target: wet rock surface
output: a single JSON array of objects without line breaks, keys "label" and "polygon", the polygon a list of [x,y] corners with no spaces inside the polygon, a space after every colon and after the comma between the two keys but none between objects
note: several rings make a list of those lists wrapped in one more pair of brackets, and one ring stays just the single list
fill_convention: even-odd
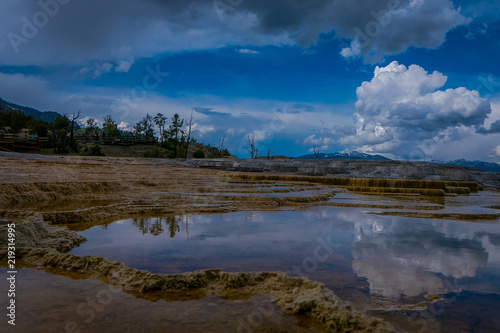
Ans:
[{"label": "wet rock surface", "polygon": [[66,227],[58,227],[47,224],[43,219],[42,215],[38,213],[12,212],[5,212],[0,212],[0,219],[2,223],[0,225],[0,248],[5,249],[8,231],[8,225],[13,223],[15,224],[16,244],[16,248],[37,248],[54,249],[58,251],[65,252],[69,251],[73,248],[86,241],[85,238],[71,231]]},{"label": "wet rock surface", "polygon": [[173,301],[195,299],[200,299],[208,295],[219,295],[225,298],[238,298],[238,295],[255,295],[266,293],[272,296],[272,300],[288,314],[298,314],[307,316],[324,325],[327,330],[335,332],[396,332],[390,324],[355,311],[321,283],[302,278],[291,278],[279,272],[226,273],[216,269],[169,275],[152,274],[146,271],[141,271],[128,267],[121,263],[98,257],[81,257],[68,254],[64,254],[52,249],[25,248],[17,253],[24,261],[44,267],[87,274],[96,278],[103,279],[111,284],[121,286],[124,291],[145,299]]},{"label": "wet rock surface", "polygon": [[460,166],[448,165],[426,162],[354,160],[298,160],[294,159],[268,160],[264,159],[240,160],[224,159],[220,160],[189,160],[186,164],[199,167],[222,170],[245,172],[261,172],[284,173],[303,175],[361,178],[415,179],[426,180],[441,180],[474,181],[496,189],[500,188],[500,174]]},{"label": "wet rock surface", "polygon": [[[22,260],[53,272],[72,272],[104,280],[110,284],[121,286],[126,293],[149,300],[195,300],[211,295],[237,299],[243,295],[269,294],[277,305],[286,313],[305,315],[322,324],[327,330],[342,332],[391,332],[395,329],[389,324],[354,310],[321,283],[301,278],[291,278],[280,272],[254,273],[226,273],[216,269],[171,275],[154,274],[128,267],[122,263],[95,256],[85,258],[65,253],[86,240],[68,228],[81,230],[120,218],[139,216],[161,216],[167,214],[219,213],[247,210],[291,210],[304,206],[322,204],[346,207],[362,207],[385,210],[374,212],[381,215],[398,215],[435,218],[498,219],[498,214],[490,212],[486,215],[465,212],[454,216],[445,210],[444,197],[457,197],[476,192],[484,187],[495,188],[500,185],[499,175],[460,167],[389,161],[381,161],[209,160],[178,161],[120,158],[106,158],[44,157],[2,154],[2,172],[0,179],[0,247],[4,250],[8,222],[15,222],[18,235],[17,253]],[[380,196],[384,195],[426,197],[432,204],[425,202],[414,206],[417,212],[392,212],[396,210],[408,210],[408,203],[353,203],[331,200],[344,194],[360,192]],[[61,209],[50,209],[51,202],[56,203],[62,200],[73,202],[94,202]],[[42,211],[24,209],[20,207],[29,203],[48,204]],[[3,250],[0,254],[3,262],[7,252]]]}]

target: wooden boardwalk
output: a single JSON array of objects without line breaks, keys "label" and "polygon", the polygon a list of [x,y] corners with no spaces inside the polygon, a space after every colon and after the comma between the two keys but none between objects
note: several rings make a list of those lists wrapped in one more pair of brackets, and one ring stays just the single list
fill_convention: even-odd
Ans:
[{"label": "wooden boardwalk", "polygon": [[[49,137],[36,137],[24,135],[8,134],[0,135],[0,150],[4,151],[15,152],[30,150],[39,150],[42,148],[49,147]],[[133,136],[134,135],[126,136],[82,136],[76,135],[74,140],[81,143],[87,143],[107,145],[124,145],[147,144],[153,144],[158,142],[157,137],[147,137],[143,135]]]},{"label": "wooden boardwalk", "polygon": [[49,142],[49,137],[36,137],[12,134],[0,134],[0,150],[12,152],[20,151],[33,150],[39,150],[44,147],[48,146]]},{"label": "wooden boardwalk", "polygon": [[127,136],[123,135],[124,136],[104,136],[75,136],[75,140],[81,142],[92,142],[96,144],[113,145],[123,145],[146,144],[153,144],[158,142],[158,138],[154,137],[147,137],[143,135],[139,135],[135,136],[131,135]]}]

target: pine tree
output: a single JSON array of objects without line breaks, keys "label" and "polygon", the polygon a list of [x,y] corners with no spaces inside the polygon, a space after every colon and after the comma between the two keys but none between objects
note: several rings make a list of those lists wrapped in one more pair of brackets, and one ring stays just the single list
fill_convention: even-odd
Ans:
[{"label": "pine tree", "polygon": [[117,125],[114,120],[113,120],[111,115],[105,115],[103,119],[104,119],[103,130],[106,136],[120,136],[120,132],[118,129]]},{"label": "pine tree", "polygon": [[150,138],[154,137],[154,131],[153,122],[153,118],[148,114],[143,118],[142,122],[142,126],[144,130],[146,137],[146,138]]},{"label": "pine tree", "polygon": [[164,133],[165,138],[169,147],[173,150],[173,157],[176,157],[181,138],[183,135],[182,127],[185,120],[180,119],[179,115],[176,113],[171,119],[172,122],[168,129]]},{"label": "pine tree", "polygon": [[154,123],[158,126],[159,130],[159,134],[160,140],[162,143],[164,139],[163,135],[164,133],[164,130],[167,118],[161,113],[158,113],[153,119]]}]

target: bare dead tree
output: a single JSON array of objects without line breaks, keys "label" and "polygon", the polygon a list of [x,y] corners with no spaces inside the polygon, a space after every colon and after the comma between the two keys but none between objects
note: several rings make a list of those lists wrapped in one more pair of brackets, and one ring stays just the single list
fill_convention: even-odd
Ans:
[{"label": "bare dead tree", "polygon": [[313,144],[313,152],[317,160],[318,159],[319,159],[321,151],[321,147],[316,144]]},{"label": "bare dead tree", "polygon": [[267,152],[267,159],[270,159],[271,155],[270,157],[271,153],[271,147],[268,147]]},{"label": "bare dead tree", "polygon": [[220,157],[224,157],[224,148],[225,150],[224,144],[226,136],[225,132],[219,142],[218,149]]},{"label": "bare dead tree", "polygon": [[206,151],[209,159],[210,158],[214,158],[215,156],[213,150],[214,152],[215,147],[212,147],[211,143],[208,143],[207,145],[208,149]]},{"label": "bare dead tree", "polygon": [[74,142],[74,125],[76,120],[80,117],[81,113],[81,109],[79,109],[75,115],[73,112],[71,120],[70,139],[70,145],[73,149],[74,145],[75,147]]},{"label": "bare dead tree", "polygon": [[256,147],[255,138],[255,134],[253,133],[248,133],[247,136],[248,147],[247,150],[250,154],[252,159],[256,158],[258,153],[258,149]]},{"label": "bare dead tree", "polygon": [[190,144],[193,139],[192,140],[193,135],[195,132],[193,129],[194,121],[193,114],[193,110],[189,119],[186,123],[184,132],[186,137],[185,150],[185,158],[189,157],[188,156],[188,149]]}]

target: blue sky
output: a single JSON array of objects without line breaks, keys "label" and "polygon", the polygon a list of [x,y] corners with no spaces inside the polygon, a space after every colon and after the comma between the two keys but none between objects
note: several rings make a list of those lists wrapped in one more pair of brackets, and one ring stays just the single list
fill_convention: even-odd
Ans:
[{"label": "blue sky", "polygon": [[246,135],[253,132],[262,152],[292,156],[306,154],[316,145],[326,152],[350,149],[402,159],[477,159],[500,162],[500,1],[400,0],[203,0],[183,1],[137,0],[100,2],[96,0],[5,0],[0,6],[0,98],[39,109],[68,113],[82,109],[84,117],[102,118],[110,113],[123,129],[130,128],[145,115],[161,112],[170,117],[176,112],[186,119],[193,112],[199,141],[216,144],[224,134],[229,150],[240,157],[247,157]]}]

